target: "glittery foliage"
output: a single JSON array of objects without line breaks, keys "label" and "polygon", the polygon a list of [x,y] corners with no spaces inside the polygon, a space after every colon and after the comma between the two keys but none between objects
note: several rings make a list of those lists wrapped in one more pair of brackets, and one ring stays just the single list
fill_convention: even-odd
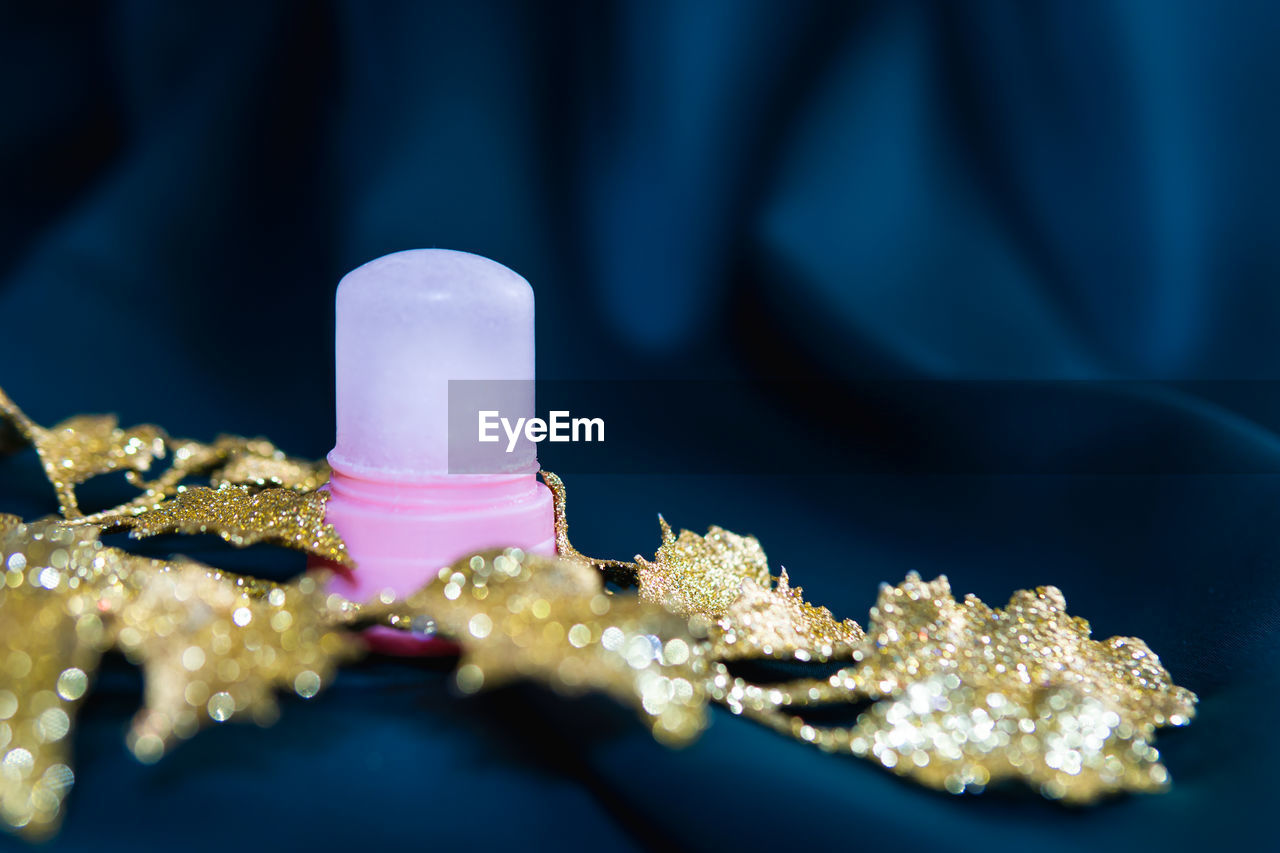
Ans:
[{"label": "glittery foliage", "polygon": [[[913,572],[897,587],[883,586],[866,632],[851,620],[836,622],[827,609],[806,602],[785,573],[774,580],[758,541],[713,526],[704,538],[685,530],[677,537],[662,521],[662,542],[653,560],[603,561],[583,556],[568,542],[564,486],[554,477],[559,550],[584,565],[632,570],[641,596],[706,627],[709,660],[707,691],[712,700],[823,750],[865,757],[923,784],[956,793],[981,791],[993,781],[1019,778],[1053,799],[1084,803],[1118,791],[1160,791],[1170,779],[1152,742],[1157,727],[1186,725],[1194,715],[1195,694],[1174,685],[1158,658],[1141,640],[1121,637],[1092,641],[1087,621],[1066,614],[1064,596],[1053,586],[1015,593],[1006,608],[994,610],[972,595],[956,603],[945,576],[926,583]],[[760,685],[733,675],[723,662],[752,657],[851,662],[828,678]],[[822,727],[807,723],[800,712],[807,706],[862,705],[873,701],[851,727]]]},{"label": "glittery foliage", "polygon": [[[130,478],[143,494],[120,506],[89,516],[81,515],[74,487],[95,475],[117,470],[144,471],[165,453],[166,436],[156,426],[119,430],[113,417],[77,417],[49,430],[32,423],[0,390],[0,413],[22,439],[34,445],[57,495],[65,520],[30,522],[0,514],[0,807],[0,821],[36,839],[57,829],[63,799],[73,783],[69,747],[76,709],[89,687],[102,653],[114,647],[144,668],[145,700],[127,740],[140,760],[156,761],[173,742],[191,735],[204,725],[242,718],[268,724],[277,716],[274,692],[282,688],[309,699],[331,680],[336,662],[360,652],[360,644],[340,631],[355,608],[330,599],[310,576],[285,585],[237,577],[183,558],[158,562],[103,545],[100,530],[129,526],[138,536],[166,532],[217,532],[235,545],[269,541],[346,562],[345,546],[323,519],[324,492],[311,492],[324,465],[288,459],[265,440],[222,437],[213,443],[175,442],[172,466],[151,482]],[[198,473],[207,473],[220,488],[183,487],[181,482]]]},{"label": "glittery foliage", "polygon": [[256,491],[247,486],[226,484],[216,489],[205,487],[181,487],[174,497],[149,510],[116,519],[113,526],[128,528],[133,536],[138,538],[173,532],[188,534],[215,533],[237,547],[265,542],[289,546],[321,558],[347,565],[351,564],[345,545],[334,529],[324,521],[324,506],[328,492],[301,492],[288,489],[273,488]]},{"label": "glittery foliage", "polygon": [[[601,560],[580,554],[569,541],[564,484],[550,472],[542,474],[555,499],[557,558],[500,550],[462,558],[407,598],[354,602],[324,591],[324,576],[305,576],[287,585],[232,575],[185,558],[150,560],[101,543],[100,532],[127,528],[134,535],[216,533],[237,547],[267,541],[351,566],[343,541],[324,520],[325,463],[292,459],[263,439],[172,440],[156,426],[121,428],[112,416],[78,416],[47,430],[31,420],[0,390],[0,453],[33,444],[59,502],[62,518],[31,522],[0,514],[0,822],[33,838],[55,831],[74,778],[69,751],[75,715],[105,651],[115,648],[144,670],[144,702],[127,737],[134,755],[148,763],[208,725],[241,718],[267,725],[278,717],[277,690],[311,698],[333,679],[336,667],[364,650],[350,629],[372,624],[437,632],[456,640],[462,651],[454,679],[464,694],[527,678],[568,696],[598,690],[633,708],[658,741],[675,747],[691,741],[705,728],[709,701],[827,751],[863,757],[923,784],[955,793],[975,792],[1003,779],[1022,780],[1052,798],[1084,803],[1118,791],[1161,791],[1169,780],[1152,740],[1158,726],[1187,724],[1194,714],[1195,694],[1174,685],[1156,655],[1136,638],[1091,639],[1086,621],[1066,614],[1064,597],[1053,586],[1015,593],[1004,609],[993,609],[971,596],[957,603],[945,578],[883,586],[866,631],[805,600],[784,569],[775,578],[758,540],[713,526],[704,536],[662,525],[653,559]],[[758,685],[731,672],[730,663],[751,657],[841,665],[829,676]],[[121,505],[85,515],[74,489],[96,475],[122,470],[140,493]],[[804,718],[813,707],[870,704],[850,726],[814,725]],[[148,480],[141,476],[167,456],[170,463]]]},{"label": "glittery foliage", "polygon": [[203,726],[244,716],[264,725],[275,721],[278,711],[274,696],[275,689],[292,690],[305,699],[314,696],[332,677],[336,661],[355,655],[355,644],[332,628],[331,603],[313,578],[304,577],[294,584],[277,586],[258,594],[219,572],[195,563],[178,563],[167,570],[149,575],[137,593],[119,606],[116,616],[116,643],[130,660],[142,665],[145,677],[145,706],[135,719],[128,744],[141,761],[155,762],[173,740],[190,737]]},{"label": "glittery foliage", "polygon": [[461,691],[472,692],[520,678],[534,678],[567,695],[597,689],[635,707],[658,740],[672,745],[690,742],[705,726],[705,644],[691,632],[686,619],[631,595],[606,595],[599,575],[574,561],[531,555],[513,549],[474,556],[440,572],[438,579],[405,601],[410,615],[430,615],[441,631],[459,640],[464,651],[455,677]]},{"label": "glittery foliage", "polygon": [[[1066,614],[1062,594],[1052,586],[1016,593],[1004,609],[992,609],[973,596],[956,603],[945,576],[926,583],[913,573],[899,587],[884,587],[872,613],[866,642],[853,652],[854,662],[826,679],[777,684],[762,691],[722,677],[712,692],[736,713],[745,713],[829,751],[867,757],[898,773],[951,792],[980,791],[993,780],[1021,778],[1051,798],[1083,802],[1120,790],[1155,791],[1167,786],[1168,774],[1151,742],[1157,726],[1186,724],[1194,714],[1195,695],[1173,684],[1156,656],[1138,639],[1091,640],[1086,621]],[[814,727],[793,712],[799,707],[835,704],[878,699],[851,727]]]},{"label": "glittery foliage", "polygon": [[104,649],[102,621],[71,594],[62,573],[69,567],[73,553],[79,560],[87,556],[85,544],[69,531],[48,527],[28,529],[10,515],[0,525],[0,566],[5,584],[0,589],[0,753],[0,820],[35,837],[46,835],[56,826],[62,801],[72,784],[69,735],[77,708]]},{"label": "glittery foliage", "polygon": [[165,453],[165,435],[157,426],[145,425],[126,430],[119,428],[117,419],[110,415],[79,415],[47,429],[31,421],[0,388],[0,413],[21,436],[35,446],[46,475],[56,492],[62,514],[69,519],[82,516],[75,492],[76,486],[98,475],[118,470],[127,471],[131,474],[148,470],[153,462]]},{"label": "glittery foliage", "polygon": [[36,838],[55,829],[62,799],[72,782],[67,743],[75,712],[104,651],[114,647],[142,666],[146,677],[145,704],[129,737],[130,745],[141,760],[155,761],[172,740],[189,736],[205,724],[245,716],[264,724],[275,717],[272,688],[285,688],[310,698],[331,678],[335,660],[351,655],[358,647],[333,627],[340,622],[311,577],[283,586],[238,578],[191,561],[155,561],[102,545],[94,526],[46,521],[27,524],[7,516],[0,528],[0,564],[4,569],[0,600],[0,762],[0,818]]}]

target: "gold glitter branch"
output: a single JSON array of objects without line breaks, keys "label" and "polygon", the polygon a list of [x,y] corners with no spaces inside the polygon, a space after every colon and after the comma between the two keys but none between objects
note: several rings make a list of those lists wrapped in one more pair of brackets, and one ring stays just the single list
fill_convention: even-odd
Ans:
[{"label": "gold glitter branch", "polygon": [[[406,599],[356,603],[325,591],[321,575],[283,584],[234,576],[187,559],[150,560],[101,544],[101,531],[125,528],[135,535],[216,533],[238,547],[266,541],[351,566],[344,542],[324,518],[326,465],[287,457],[267,440],[222,436],[211,443],[171,439],[157,426],[120,427],[112,416],[79,416],[46,430],[32,421],[0,390],[0,418],[12,428],[0,440],[32,443],[58,497],[63,519],[28,523],[0,514],[0,821],[34,838],[54,832],[73,779],[68,746],[76,712],[104,652],[115,647],[144,670],[144,701],[127,739],[136,757],[149,763],[205,726],[239,718],[267,724],[277,717],[276,690],[311,698],[364,646],[346,630],[373,622],[403,628],[432,626],[462,647],[455,683],[465,694],[528,678],[568,696],[598,690],[633,708],[658,741],[678,747],[704,730],[710,701],[823,750],[866,758],[917,782],[954,793],[975,792],[1002,780],[1021,780],[1053,798],[1085,803],[1117,791],[1161,791],[1169,778],[1152,743],[1156,728],[1190,722],[1197,697],[1173,683],[1156,655],[1137,638],[1091,639],[1087,622],[1067,614],[1062,594],[1053,587],[1015,593],[1004,609],[993,609],[971,596],[957,603],[944,576],[926,583],[913,573],[896,587],[884,586],[865,630],[805,600],[784,569],[774,576],[758,540],[712,526],[704,536],[660,523],[661,541],[652,559],[600,560],[581,555],[569,541],[564,484],[550,471],[542,475],[554,496],[558,558],[501,550],[464,558]],[[732,673],[732,662],[760,658],[841,665],[832,676],[761,685]],[[75,488],[98,474],[121,470],[141,494],[117,507],[84,515]],[[818,726],[803,717],[814,706],[867,704],[852,726]],[[172,462],[149,481],[141,476],[166,455]],[[605,581],[636,592],[614,593]]]},{"label": "gold glitter branch", "polygon": [[[330,473],[327,464],[288,457],[267,440],[224,435],[209,444],[191,440],[172,440],[156,425],[142,425],[124,431],[112,415],[76,416],[48,430],[35,423],[0,389],[0,418],[8,421],[21,438],[35,446],[47,478],[55,490],[63,518],[101,525],[157,508],[166,499],[176,494],[187,479],[207,473],[213,486],[241,485],[253,488],[275,486],[302,492],[314,491],[326,482]],[[126,471],[126,480],[143,492],[137,497],[118,506],[85,516],[81,511],[74,487],[96,476],[118,470]],[[172,449],[172,465],[153,480],[147,481],[140,476]]]},{"label": "gold glitter branch", "polygon": [[148,470],[153,462],[165,454],[165,437],[158,428],[146,425],[127,430],[121,429],[115,416],[85,416],[72,417],[49,430],[32,424],[27,434],[37,451],[47,477],[55,488],[62,513],[67,519],[82,516],[75,491],[76,486],[98,475],[124,469],[131,473]]},{"label": "gold glitter branch", "polygon": [[[312,491],[327,479],[326,465],[289,459],[264,440],[223,436],[213,443],[172,442],[173,465],[153,481],[138,476],[165,453],[168,440],[157,426],[121,430],[111,416],[76,416],[48,431],[33,422],[0,390],[0,415],[22,439],[34,445],[66,521],[26,523],[13,516],[0,515],[0,797],[0,821],[36,839],[55,831],[73,778],[68,747],[76,709],[88,689],[102,653],[114,646],[145,669],[145,701],[128,739],[139,760],[155,761],[174,741],[188,737],[207,724],[245,717],[266,724],[277,715],[273,691],[286,688],[308,699],[331,680],[335,664],[360,652],[361,644],[338,631],[359,609],[325,594],[314,577],[283,585],[234,576],[189,560],[153,561],[102,545],[98,538],[101,530],[125,526],[138,536],[169,532],[215,532],[237,545],[268,541],[350,565],[343,542],[324,520],[325,493]],[[115,508],[83,516],[74,492],[78,483],[120,469],[144,494]],[[183,480],[204,472],[218,488],[183,487]]]},{"label": "gold glitter branch", "polygon": [[186,534],[215,533],[238,548],[263,542],[289,546],[321,558],[349,566],[353,565],[345,545],[332,526],[324,522],[324,504],[328,497],[328,492],[300,492],[288,489],[273,488],[255,492],[249,486],[225,484],[219,488],[197,487],[180,488],[174,497],[149,510],[134,515],[117,517],[106,526],[128,528],[134,537],[139,538],[174,532]]},{"label": "gold glitter branch", "polygon": [[[564,486],[553,475],[547,480],[556,497],[557,535],[561,553],[586,565],[634,570],[640,596],[707,628],[707,656],[714,661],[706,691],[719,704],[825,750],[867,757],[917,782],[956,793],[980,791],[994,780],[1021,779],[1051,798],[1084,803],[1121,790],[1154,791],[1167,787],[1168,775],[1151,743],[1156,727],[1187,724],[1194,715],[1195,694],[1174,685],[1156,655],[1139,639],[1090,640],[1088,622],[1067,614],[1062,594],[1053,586],[1015,593],[1004,610],[993,610],[973,596],[957,604],[945,576],[925,583],[913,572],[897,587],[884,586],[866,634],[854,621],[836,622],[828,611],[806,602],[784,572],[774,580],[758,541],[713,526],[705,537],[683,530],[677,537],[662,520],[662,543],[652,561],[637,556],[635,564],[582,557],[568,541]],[[762,686],[732,675],[722,662],[757,657],[851,662],[829,678]],[[876,700],[851,727],[817,727],[793,712],[807,706],[863,703]]]},{"label": "gold glitter branch", "polygon": [[[731,708],[828,751],[864,756],[924,784],[954,792],[979,791],[993,781],[1014,778],[1026,781],[1051,798],[1085,803],[1120,790],[1157,791],[1167,786],[1168,776],[1151,741],[1158,726],[1187,724],[1194,714],[1195,695],[1173,684],[1156,656],[1139,639],[1090,640],[1088,623],[1067,614],[1061,593],[1053,587],[1015,593],[1006,608],[993,610],[972,595],[957,604],[945,576],[926,583],[913,573],[899,587],[885,587],[873,612],[866,642],[853,653],[855,663],[824,680],[807,680],[757,689],[742,681],[719,680],[711,695]],[[869,698],[879,700],[851,727],[817,728],[786,711],[794,707],[856,702]]]},{"label": "gold glitter branch", "polygon": [[706,725],[705,646],[682,618],[631,595],[606,595],[599,575],[577,561],[529,555],[515,549],[472,556],[440,571],[438,579],[407,599],[387,608],[404,619],[428,615],[443,633],[458,640],[463,651],[455,682],[463,692],[470,693],[518,679],[535,679],[566,695],[598,690],[636,708],[658,741],[676,746],[694,739]]},{"label": "gold glitter branch", "polygon": [[[173,740],[192,737],[203,726],[245,716],[263,726],[274,722],[278,714],[274,690],[287,689],[310,699],[332,678],[336,662],[357,656],[356,643],[329,627],[335,620],[329,609],[342,606],[330,600],[312,577],[256,595],[223,574],[196,563],[185,563],[148,577],[145,586],[119,609],[117,643],[131,661],[141,664],[145,675],[145,708],[137,715],[129,736],[129,746],[140,760],[149,763],[158,760]],[[201,602],[200,617],[194,620],[188,602]],[[179,626],[173,631],[162,630],[165,625]]]},{"label": "gold glitter branch", "polygon": [[677,537],[663,518],[659,517],[663,541],[652,562],[637,555],[635,562],[596,559],[584,556],[569,542],[565,488],[560,478],[549,472],[541,472],[555,499],[556,536],[559,555],[595,568],[623,584],[638,586],[640,597],[706,627],[715,659],[735,659],[761,656],[809,661],[846,657],[863,637],[861,628],[851,620],[836,622],[828,610],[805,602],[799,588],[791,588],[786,570],[774,581],[764,551],[755,537],[738,535],[713,525],[705,537],[683,529]]},{"label": "gold glitter branch", "polygon": [[174,740],[189,737],[205,724],[241,718],[269,723],[277,713],[272,691],[282,687],[308,699],[332,678],[334,663],[357,653],[359,646],[332,627],[342,619],[340,602],[330,602],[310,577],[286,586],[246,580],[190,561],[157,562],[102,545],[93,526],[45,522],[26,524],[11,516],[0,516],[0,564],[4,569],[0,597],[0,775],[0,819],[35,838],[56,830],[62,802],[74,779],[69,760],[69,735],[76,711],[104,651],[114,647],[145,668],[145,701],[128,740],[139,760],[155,761]]},{"label": "gold glitter branch", "polygon": [[683,529],[677,538],[664,520],[660,519],[663,541],[652,562],[637,557],[640,596],[685,616],[697,616],[711,621],[710,634],[714,657],[727,660],[761,656],[809,661],[847,657],[864,636],[860,627],[850,619],[837,623],[827,609],[811,605],[802,598],[800,589],[791,587],[785,569],[777,580],[771,576],[763,549],[753,536],[741,536],[712,525],[705,537]]}]

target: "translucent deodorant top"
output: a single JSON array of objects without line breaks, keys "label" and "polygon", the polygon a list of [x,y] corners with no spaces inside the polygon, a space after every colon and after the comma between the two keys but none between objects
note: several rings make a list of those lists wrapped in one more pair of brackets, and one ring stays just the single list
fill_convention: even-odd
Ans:
[{"label": "translucent deodorant top", "polygon": [[330,459],[338,466],[371,475],[410,480],[449,472],[449,380],[527,380],[510,416],[532,417],[535,361],[533,292],[528,282],[505,266],[477,255],[449,250],[424,249],[404,251],[378,258],[348,273],[339,284],[336,300],[336,445]]}]

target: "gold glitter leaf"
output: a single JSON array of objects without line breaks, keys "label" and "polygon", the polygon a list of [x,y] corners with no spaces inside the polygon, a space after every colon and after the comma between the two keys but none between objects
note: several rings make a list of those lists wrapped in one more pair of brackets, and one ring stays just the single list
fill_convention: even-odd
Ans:
[{"label": "gold glitter leaf", "polygon": [[[315,491],[327,481],[330,471],[326,462],[290,458],[268,441],[224,434],[211,444],[190,440],[169,440],[158,426],[144,425],[128,430],[120,429],[114,415],[76,416],[48,430],[35,423],[0,389],[0,417],[23,439],[35,445],[46,474],[58,496],[61,512],[66,519],[104,526],[158,507],[165,499],[177,493],[187,478],[208,473],[212,486],[243,485],[260,488],[272,486],[301,491]],[[129,482],[144,493],[120,505],[85,516],[81,513],[74,487],[97,475],[123,469]],[[172,448],[172,464],[153,479],[144,481],[140,472],[149,471],[154,460],[164,457],[167,448]]]},{"label": "gold glitter leaf", "polygon": [[96,596],[88,584],[81,587],[81,577],[94,578],[93,560],[103,551],[95,530],[75,530],[43,523],[29,526],[11,523],[12,515],[0,519],[0,691],[0,820],[36,839],[55,832],[61,815],[61,805],[75,778],[70,767],[70,734],[78,707],[107,643],[94,603]]},{"label": "gold glitter leaf", "polygon": [[901,697],[875,704],[860,720],[850,738],[850,750],[927,785],[957,793],[966,790],[981,791],[988,783],[1008,778],[1022,779],[1050,798],[1084,803],[1121,790],[1144,792],[1164,790],[1169,776],[1146,737],[1121,722],[1116,710],[1098,698],[1069,687],[1040,688],[1013,699],[999,692],[963,685],[954,689],[943,675],[914,682]]},{"label": "gold glitter leaf", "polygon": [[775,585],[763,549],[754,537],[742,536],[712,525],[705,537],[683,529],[677,538],[661,518],[663,542],[652,562],[637,557],[637,573],[640,597],[660,604],[675,614],[710,620],[713,655],[720,659],[759,657],[793,658],[804,661],[848,657],[863,637],[861,628],[851,620],[837,622],[826,608],[816,607],[803,600],[801,589],[791,587],[785,569]]},{"label": "gold glitter leaf", "polygon": [[[1153,791],[1165,788],[1169,776],[1151,742],[1157,726],[1186,724],[1194,714],[1195,695],[1173,684],[1159,660],[1141,641],[1120,637],[1101,642],[1090,639],[1088,622],[1067,614],[1062,594],[1052,586],[1015,593],[1004,610],[993,610],[972,595],[956,603],[945,576],[926,583],[913,572],[898,587],[883,587],[863,644],[854,652],[856,663],[823,680],[805,680],[761,689],[722,677],[711,693],[736,713],[745,713],[826,750],[864,756],[919,782],[956,793],[981,790],[992,781],[1018,777],[1051,797],[1084,803],[1118,791]],[[851,727],[815,728],[785,710],[797,706],[859,701],[868,698],[879,700]]]},{"label": "gold glitter leaf", "polygon": [[605,595],[598,574],[578,562],[508,551],[478,555],[441,570],[438,580],[406,599],[407,615],[426,615],[435,621],[441,632],[456,639],[464,649],[455,681],[463,692],[473,692],[518,679],[536,679],[567,695],[598,689],[635,708],[659,741],[677,746],[697,737],[706,724],[704,680],[706,667],[702,644],[690,631],[686,621],[632,595]]},{"label": "gold glitter leaf", "polygon": [[174,497],[152,509],[133,516],[116,519],[115,525],[131,529],[131,535],[138,538],[173,532],[189,534],[215,533],[236,546],[267,542],[301,550],[324,559],[347,565],[353,565],[345,545],[332,526],[324,521],[324,504],[328,496],[327,492],[303,492],[277,488],[255,491],[244,485],[225,485],[219,488],[191,487],[180,490]]},{"label": "gold glitter leaf", "polygon": [[[1151,740],[1160,726],[1186,724],[1194,715],[1196,696],[1173,682],[1155,654],[1137,638],[1092,639],[1087,621],[1068,615],[1062,594],[1053,586],[1015,593],[1001,610],[970,596],[957,603],[944,576],[925,583],[913,572],[898,587],[883,586],[866,631],[805,600],[784,569],[775,580],[758,541],[714,526],[703,536],[662,526],[662,543],[652,560],[598,560],[583,556],[569,543],[564,484],[551,472],[541,474],[554,496],[558,558],[495,551],[461,560],[409,598],[359,605],[323,591],[315,577],[285,585],[230,575],[185,559],[157,562],[102,545],[100,530],[128,528],[134,536],[214,532],[237,546],[269,541],[350,566],[344,544],[324,518],[326,463],[291,459],[266,440],[221,435],[215,442],[169,441],[157,426],[121,429],[111,416],[80,416],[47,430],[30,420],[0,389],[0,451],[33,442],[67,520],[29,523],[0,514],[0,820],[34,838],[53,832],[72,781],[68,752],[73,716],[105,649],[116,646],[145,670],[145,705],[135,719],[128,744],[146,762],[209,723],[244,717],[266,724],[277,716],[276,690],[310,697],[331,680],[335,666],[361,648],[342,628],[374,622],[403,627],[429,622],[463,646],[456,684],[468,693],[520,679],[537,680],[564,694],[601,691],[636,709],[658,741],[685,744],[704,729],[709,699],[823,750],[865,757],[923,784],[959,794],[1005,779],[1022,780],[1050,797],[1085,803],[1115,791],[1161,791],[1169,780]],[[726,661],[757,657],[850,661],[832,676],[758,685],[730,673]],[[74,487],[93,476],[121,469],[142,494],[116,507],[84,517]],[[814,726],[799,714],[808,706],[873,702],[852,726]],[[151,480],[141,477],[168,449],[173,462]],[[638,595],[609,594],[603,581],[638,589]],[[183,486],[200,474],[214,487]]]},{"label": "gold glitter leaf", "polygon": [[326,483],[331,475],[327,462],[306,460],[287,456],[270,442],[263,439],[232,439],[241,442],[229,455],[226,463],[210,474],[211,483],[216,487],[229,484],[238,484],[263,487],[272,486],[301,491],[314,491]]},{"label": "gold glitter leaf", "polygon": [[957,604],[945,576],[926,583],[913,573],[899,587],[883,587],[868,630],[870,642],[854,675],[873,695],[901,692],[914,682],[931,675],[958,671],[969,685],[1020,695],[1044,688],[1066,686],[1097,697],[1116,710],[1127,724],[1147,734],[1156,726],[1185,724],[1194,714],[1195,694],[1174,685],[1157,657],[1140,641],[1119,637],[1100,642],[1091,639],[1087,621],[1067,614],[1065,599],[1055,586],[1016,592],[1003,610],[991,608],[972,595]]},{"label": "gold glitter leaf", "polygon": [[738,596],[744,581],[750,580],[767,589],[772,584],[766,557],[755,537],[738,535],[713,525],[704,537],[684,529],[676,537],[666,521],[659,517],[663,541],[652,562],[639,557],[637,572],[640,596],[682,616],[700,615],[712,620],[721,617]]},{"label": "gold glitter leaf", "polygon": [[118,506],[84,517],[79,521],[107,526],[160,506],[164,500],[177,493],[185,481],[194,476],[208,474],[211,484],[216,487],[231,484],[255,487],[277,486],[298,491],[312,491],[327,482],[329,471],[327,464],[288,457],[264,439],[246,439],[238,436],[222,435],[210,444],[190,440],[175,442],[172,448],[172,464],[151,481],[144,480],[134,471],[125,475],[143,494]]},{"label": "gold glitter leaf", "polygon": [[188,560],[172,563],[147,559],[101,545],[95,526],[54,522],[12,523],[13,516],[0,516],[0,729],[0,820],[35,838],[53,832],[73,778],[68,759],[69,733],[77,704],[86,691],[103,650],[115,645],[144,667],[146,706],[136,719],[128,743],[141,760],[156,760],[173,739],[188,736],[205,723],[246,716],[266,724],[276,713],[273,690],[284,687],[308,698],[331,680],[335,663],[361,649],[334,626],[350,620],[351,603],[330,599],[310,576],[286,586],[232,576]]},{"label": "gold glitter leaf", "polygon": [[[69,736],[79,699],[100,657],[100,649],[75,640],[75,619],[66,613],[60,600],[26,584],[0,591],[5,618],[0,623],[0,735],[3,760],[0,764],[0,819],[37,837],[47,835],[56,828],[62,800],[74,780],[69,758]],[[68,689],[59,693],[60,684]]]},{"label": "gold glitter leaf", "polygon": [[155,459],[163,457],[165,450],[165,435],[158,427],[145,425],[126,430],[119,428],[117,419],[110,415],[87,415],[70,418],[49,430],[33,425],[30,435],[38,453],[48,479],[55,488],[63,515],[70,519],[81,515],[74,487],[97,475],[117,470],[136,472],[148,470]]},{"label": "gold glitter leaf", "polygon": [[565,486],[558,476],[546,471],[541,474],[554,496],[557,549],[562,558],[588,565],[622,585],[638,585],[640,597],[697,622],[699,630],[707,622],[714,658],[727,660],[762,656],[822,661],[849,656],[863,638],[862,628],[852,620],[835,621],[829,610],[804,601],[801,588],[791,587],[785,568],[775,586],[763,549],[754,537],[741,536],[713,525],[704,538],[684,529],[677,538],[660,516],[663,542],[651,563],[638,556],[635,563],[590,558],[581,554],[569,541]]},{"label": "gold glitter leaf", "polygon": [[790,587],[787,571],[783,569],[775,587],[769,588],[750,579],[743,581],[741,592],[728,607],[711,632],[714,657],[725,660],[764,656],[824,661],[834,658],[847,658],[864,638],[862,628],[852,620],[836,621],[827,608],[815,606],[804,600],[801,587]]},{"label": "gold glitter leaf", "polygon": [[357,653],[356,641],[331,628],[328,597],[311,577],[294,584],[250,590],[233,578],[196,563],[179,563],[167,571],[150,574],[138,595],[120,610],[118,643],[129,659],[142,665],[145,675],[145,708],[136,716],[128,741],[135,755],[144,762],[156,762],[175,739],[192,737],[204,725],[245,717],[266,725],[279,716],[274,691],[283,688],[309,699],[332,679],[336,663]]}]

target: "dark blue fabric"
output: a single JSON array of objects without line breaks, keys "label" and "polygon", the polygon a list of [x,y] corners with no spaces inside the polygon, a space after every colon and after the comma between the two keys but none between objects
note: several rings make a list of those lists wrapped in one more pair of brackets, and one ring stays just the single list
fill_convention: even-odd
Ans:
[{"label": "dark blue fabric", "polygon": [[[136,671],[111,661],[75,735],[78,781],[56,849],[348,849],[373,845],[639,848],[800,847],[988,850],[1145,849],[1272,845],[1280,615],[1280,479],[1276,471],[1280,364],[1280,112],[1280,13],[1266,0],[1063,0],[1059,2],[418,2],[156,2],[4,4],[0,22],[0,385],[42,423],[80,411],[118,411],[126,422],[159,421],[177,435],[267,434],[292,453],[319,457],[332,445],[331,293],[342,272],[389,250],[438,245],[486,254],[525,274],[537,291],[540,375],[561,378],[1203,380],[1149,400],[1150,418],[1113,433],[1087,410],[1043,434],[994,417],[957,441],[999,439],[1019,454],[1050,454],[1054,475],[585,476],[568,481],[576,543],[586,552],[621,557],[656,546],[655,512],[694,530],[715,522],[756,536],[812,598],[862,621],[879,583],[918,569],[998,604],[1014,589],[1053,582],[1100,635],[1141,635],[1203,703],[1194,725],[1158,739],[1176,784],[1168,796],[1119,798],[1094,809],[1064,809],[1016,791],[957,798],[916,788],[866,763],[826,756],[722,713],[693,748],[669,752],[605,701],[562,702],[533,688],[459,700],[433,664],[369,661],[312,702],[289,701],[276,728],[218,727],[149,768],[129,759],[122,733],[140,698]],[[0,510],[40,515],[53,506],[29,454],[0,460]],[[778,454],[826,429],[839,399],[795,402],[793,426],[776,434]],[[1164,461],[1150,476],[1103,474],[1138,444]],[[953,427],[918,414],[884,421],[917,437]],[[1208,448],[1231,453],[1230,473],[1184,466]],[[1252,380],[1215,396],[1216,380]],[[299,565],[262,555],[280,575]],[[731,419],[750,429],[749,405]]]}]

